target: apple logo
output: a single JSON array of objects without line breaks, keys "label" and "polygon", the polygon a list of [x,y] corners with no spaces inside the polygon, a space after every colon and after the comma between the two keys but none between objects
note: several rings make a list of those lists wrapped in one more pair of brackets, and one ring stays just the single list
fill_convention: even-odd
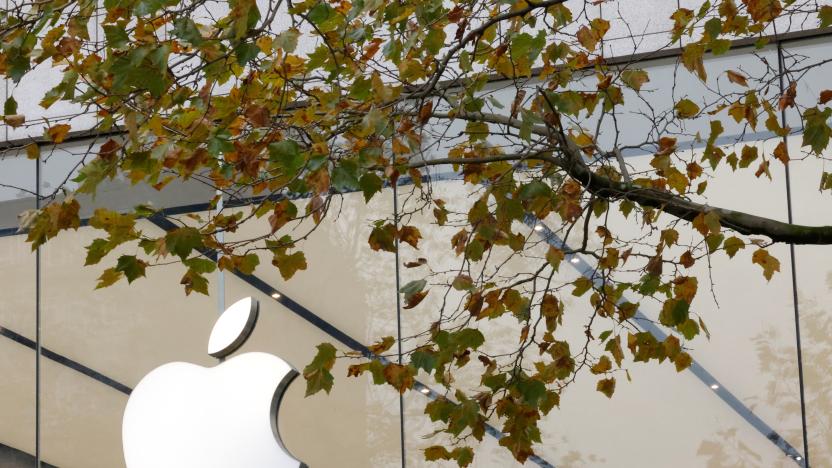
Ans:
[{"label": "apple logo", "polygon": [[283,445],[278,432],[278,411],[283,392],[298,374],[287,362],[271,354],[256,352],[247,353],[224,360],[242,345],[254,330],[260,306],[255,299],[249,297],[234,303],[217,320],[209,338],[208,353],[221,360],[219,365],[209,368],[183,362],[168,363],[156,368],[144,377],[131,394],[124,413],[122,431],[124,456],[127,468],[306,468],[305,464],[294,458]]}]

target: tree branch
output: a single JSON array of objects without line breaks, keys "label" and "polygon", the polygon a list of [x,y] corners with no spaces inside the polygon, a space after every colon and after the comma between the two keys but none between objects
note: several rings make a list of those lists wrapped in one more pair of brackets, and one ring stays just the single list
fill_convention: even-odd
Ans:
[{"label": "tree branch", "polygon": [[743,212],[693,202],[670,192],[647,188],[624,182],[617,182],[595,173],[580,160],[580,150],[569,140],[565,151],[568,157],[558,157],[539,152],[524,154],[511,154],[477,158],[446,158],[427,160],[412,163],[408,166],[413,169],[446,164],[483,164],[501,161],[514,161],[537,160],[547,162],[561,168],[594,195],[609,200],[626,199],[645,207],[657,208],[680,219],[692,221],[700,214],[713,212],[718,215],[722,226],[745,235],[763,235],[776,242],[813,245],[832,245],[832,226],[810,226],[791,224]]}]

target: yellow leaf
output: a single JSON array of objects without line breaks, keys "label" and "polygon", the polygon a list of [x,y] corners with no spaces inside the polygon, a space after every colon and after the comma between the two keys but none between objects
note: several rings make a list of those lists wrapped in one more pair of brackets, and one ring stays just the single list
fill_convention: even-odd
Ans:
[{"label": "yellow leaf", "polygon": [[57,144],[63,142],[71,128],[71,126],[67,124],[56,124],[48,129],[46,133],[49,139],[53,142]]},{"label": "yellow leaf", "polygon": [[770,281],[774,273],[780,271],[780,264],[779,260],[772,256],[765,250],[761,248],[754,252],[751,262],[760,265],[763,269],[763,273],[766,279]]}]

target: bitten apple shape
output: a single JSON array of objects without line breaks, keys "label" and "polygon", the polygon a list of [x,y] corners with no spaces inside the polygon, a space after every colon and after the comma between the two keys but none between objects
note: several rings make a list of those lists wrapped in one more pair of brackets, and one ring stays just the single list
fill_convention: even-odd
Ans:
[{"label": "bitten apple shape", "polygon": [[[210,369],[186,362],[174,362],[160,366],[145,376],[130,395],[123,419],[123,446],[126,465],[130,468],[300,468],[306,466],[291,455],[282,444],[278,431],[278,411],[282,394],[298,373],[282,359],[266,353],[252,352],[233,357]],[[209,348],[214,356],[226,356],[241,346],[253,329],[258,311],[257,302],[249,297],[232,305],[215,324]],[[229,332],[229,328],[238,330],[239,334]]]}]

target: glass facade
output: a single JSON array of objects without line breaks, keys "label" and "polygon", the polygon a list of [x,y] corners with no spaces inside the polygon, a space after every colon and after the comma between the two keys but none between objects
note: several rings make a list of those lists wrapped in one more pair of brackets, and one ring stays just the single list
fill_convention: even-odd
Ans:
[{"label": "glass facade", "polygon": [[[0,343],[0,467],[29,467],[38,456],[46,466],[69,468],[122,467],[121,419],[129,394],[144,375],[165,362],[186,361],[209,367],[217,362],[206,354],[207,339],[217,314],[240,297],[253,296],[262,304],[257,329],[241,351],[273,352],[301,370],[311,359],[318,343],[328,341],[348,352],[385,335],[407,337],[427,329],[433,317],[401,309],[396,290],[418,274],[402,265],[428,253],[435,270],[452,270],[457,261],[446,245],[455,229],[430,225],[430,213],[421,213],[408,181],[365,204],[361,193],[343,194],[335,216],[325,221],[304,244],[309,268],[286,283],[276,269],[260,268],[254,276],[214,275],[210,295],[185,296],[178,282],[184,271],[180,265],[167,265],[134,283],[93,290],[103,267],[81,267],[96,231],[86,226],[59,236],[34,253],[16,228],[19,213],[36,207],[35,195],[50,196],[100,141],[83,137],[55,148],[36,163],[19,150],[32,130],[2,128],[11,148],[0,151]],[[718,257],[695,273],[711,278],[713,292],[697,297],[712,336],[690,350],[696,364],[680,375],[669,366],[629,365],[632,382],[622,382],[611,400],[596,392],[594,379],[579,379],[541,426],[545,442],[528,465],[565,467],[628,466],[651,467],[801,467],[805,433],[813,466],[832,466],[832,388],[830,381],[832,254],[828,248],[778,245],[771,252],[781,260],[781,272],[768,284],[748,258],[739,263]],[[347,362],[338,361],[333,394],[305,398],[302,379],[289,386],[281,407],[280,431],[288,450],[311,467],[351,467],[436,466],[424,460],[422,449],[438,442],[429,436],[435,428],[423,412],[426,400],[442,390],[420,374],[420,382],[432,391],[410,391],[400,398],[391,388],[374,386],[369,378],[346,378]],[[816,189],[819,161],[805,157],[788,166],[771,165],[773,183],[740,173],[710,181],[713,203],[802,224],[832,224],[832,204]],[[161,192],[118,179],[84,205],[88,217],[93,207],[125,208],[148,201],[180,216],[203,211],[214,192],[197,183],[174,186]],[[754,70],[775,63],[782,75],[808,56],[814,62],[830,57],[827,37],[772,41],[765,49],[737,48],[726,57],[710,59],[709,70],[715,75],[730,69]],[[708,96],[694,76],[678,75],[679,61],[673,53],[643,62],[652,79],[629,112],[672,106],[679,93]],[[667,32],[635,13],[637,0],[620,0],[615,9],[603,5],[587,13],[640,24],[638,48],[625,31],[616,29],[606,45],[611,55],[650,51],[665,43]],[[404,212],[423,231],[420,251],[403,246],[398,255],[373,252],[367,244],[371,221]],[[495,422],[478,450],[474,467],[519,466],[498,443],[499,425]],[[750,142],[772,149],[780,140],[765,131],[754,132],[728,122],[720,144],[730,147]],[[472,189],[438,169],[432,175],[434,188],[450,205],[465,200]],[[820,67],[801,77],[798,99],[812,100],[828,85],[828,68]],[[514,329],[497,320],[480,326],[495,347],[515,342]],[[636,117],[622,122],[621,134],[645,135],[652,123]],[[660,304],[642,305],[644,330],[665,333],[655,322]],[[559,272],[566,278],[580,276],[592,260],[578,257]],[[515,88],[495,81],[488,91],[500,102],[511,102]],[[535,231],[528,226],[529,237],[539,236],[538,256],[560,233]],[[650,164],[650,153],[634,149],[625,155],[634,168]],[[249,223],[227,239],[267,230],[266,218]],[[141,220],[142,230],[157,232],[171,228],[161,220]],[[511,258],[507,270],[528,268],[534,258]],[[786,139],[793,154],[800,154],[800,128]],[[698,155],[703,145],[693,137],[678,146]],[[578,337],[584,332],[581,322],[565,323],[566,333]],[[420,309],[438,308],[444,297],[428,296]],[[476,376],[461,373],[456,385],[474,385]],[[575,301],[569,313],[578,316],[586,305]],[[801,387],[797,352],[802,352],[804,381]],[[801,419],[801,390],[804,394],[807,424]],[[37,91],[17,87],[16,96]],[[58,120],[71,110],[54,109]],[[615,219],[621,229],[639,229]],[[705,128],[686,128],[690,136]],[[739,190],[755,197],[736,197]],[[800,320],[799,350],[796,317]]]}]

